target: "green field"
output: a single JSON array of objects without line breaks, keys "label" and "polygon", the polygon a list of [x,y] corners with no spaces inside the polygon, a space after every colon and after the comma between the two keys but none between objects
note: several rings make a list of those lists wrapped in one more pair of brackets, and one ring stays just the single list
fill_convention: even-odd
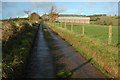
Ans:
[{"label": "green field", "polygon": [[[108,28],[109,30],[108,26],[104,25],[89,24],[85,24],[84,27],[85,25],[85,35],[86,35],[91,38],[95,38],[97,40],[104,42],[104,43],[108,43]],[[112,34],[113,32],[112,37],[112,43],[113,45],[117,45],[118,43],[118,26],[112,26]],[[82,24],[74,23],[73,24],[73,32],[80,34],[82,34]],[[51,23],[57,26],[63,27],[64,29],[65,23]],[[71,23],[66,23],[66,26],[68,30],[71,30]]]}]

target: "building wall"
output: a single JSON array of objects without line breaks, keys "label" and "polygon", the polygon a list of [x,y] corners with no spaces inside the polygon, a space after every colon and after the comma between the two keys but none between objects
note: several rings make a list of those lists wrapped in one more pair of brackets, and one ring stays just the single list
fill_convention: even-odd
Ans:
[{"label": "building wall", "polygon": [[58,17],[56,20],[56,21],[69,23],[82,23],[89,24],[90,22],[90,17]]}]

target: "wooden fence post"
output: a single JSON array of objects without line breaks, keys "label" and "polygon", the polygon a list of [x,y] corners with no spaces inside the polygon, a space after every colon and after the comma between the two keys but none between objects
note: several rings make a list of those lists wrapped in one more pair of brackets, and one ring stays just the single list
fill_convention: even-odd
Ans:
[{"label": "wooden fence post", "polygon": [[109,29],[108,40],[108,44],[111,44],[112,42],[112,25],[109,25]]},{"label": "wooden fence post", "polygon": [[84,22],[82,25],[82,33],[84,36]]}]

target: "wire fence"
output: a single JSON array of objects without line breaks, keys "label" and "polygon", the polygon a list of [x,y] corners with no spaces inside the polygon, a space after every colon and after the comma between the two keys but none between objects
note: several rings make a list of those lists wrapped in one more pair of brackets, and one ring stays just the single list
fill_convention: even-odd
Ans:
[{"label": "wire fence", "polygon": [[55,26],[57,26],[70,31],[73,32],[80,34],[84,36],[85,35],[91,37],[89,38],[94,38],[110,45],[118,45],[119,44],[118,39],[118,27],[117,26],[107,25],[100,25],[90,24],[86,24],[82,23],[84,24],[74,23],[67,23],[55,22],[51,22],[53,23],[49,23]]}]

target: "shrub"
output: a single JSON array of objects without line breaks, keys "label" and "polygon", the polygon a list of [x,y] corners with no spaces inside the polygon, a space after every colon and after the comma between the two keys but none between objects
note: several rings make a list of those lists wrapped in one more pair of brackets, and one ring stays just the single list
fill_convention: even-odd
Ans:
[{"label": "shrub", "polygon": [[113,23],[112,19],[109,17],[102,17],[96,21],[96,24],[105,25],[110,25],[111,24],[112,26]]}]

